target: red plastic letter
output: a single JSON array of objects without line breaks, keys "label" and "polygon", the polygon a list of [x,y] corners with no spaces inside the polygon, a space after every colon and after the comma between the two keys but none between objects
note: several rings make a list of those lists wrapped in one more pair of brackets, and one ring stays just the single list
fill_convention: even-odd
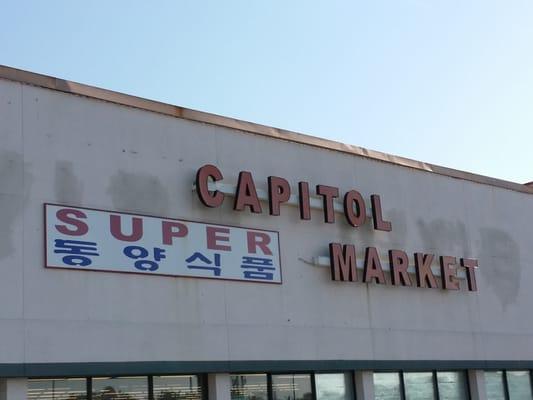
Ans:
[{"label": "red plastic letter", "polygon": [[289,183],[284,179],[279,177],[271,176],[268,179],[269,203],[269,209],[270,215],[279,216],[280,214],[280,204],[289,200],[291,191]]},{"label": "red plastic letter", "polygon": [[207,244],[207,248],[212,250],[216,250],[231,251],[231,246],[217,243],[220,242],[229,242],[230,240],[229,234],[231,229],[222,227],[208,226],[206,228]]},{"label": "red plastic letter", "polygon": [[110,215],[110,230],[112,235],[117,239],[122,241],[133,242],[137,241],[142,238],[143,234],[143,223],[141,218],[136,217],[132,217],[132,231],[130,235],[126,235],[122,233],[121,224],[121,215]]},{"label": "red plastic letter", "polygon": [[207,164],[203,166],[197,171],[196,178],[196,189],[201,202],[206,206],[212,208],[217,207],[221,205],[224,199],[224,194],[218,191],[214,191],[212,194],[208,189],[208,181],[210,177],[214,181],[222,180],[223,176],[220,170],[216,166]]},{"label": "red plastic letter", "polygon": [[310,198],[309,191],[309,183],[304,181],[298,183],[299,189],[299,200],[300,218],[303,220],[310,220],[311,218]]},{"label": "red plastic letter", "polygon": [[260,232],[247,231],[247,238],[248,252],[252,254],[257,253],[258,246],[265,255],[272,255],[272,251],[270,250],[268,246],[270,243],[270,237],[268,234]]},{"label": "red plastic letter", "polygon": [[[173,237],[184,237],[188,234],[188,230],[187,226],[181,223],[173,221],[162,221],[162,232],[163,244],[168,245],[173,245]],[[174,230],[175,227],[178,230]]]},{"label": "red plastic letter", "polygon": [[87,217],[85,213],[79,210],[75,209],[66,209],[61,209],[56,212],[56,216],[58,220],[67,224],[72,225],[76,228],[74,229],[70,229],[65,225],[55,225],[55,228],[61,233],[67,235],[76,236],[80,236],[85,234],[89,231],[88,225],[84,222],[75,218],[81,218],[86,219]]},{"label": "red plastic letter", "polygon": [[339,197],[339,190],[337,187],[333,187],[325,185],[316,185],[316,194],[323,196],[323,204],[324,218],[326,223],[334,223],[335,221],[334,202],[333,204],[334,198]]},{"label": "red plastic letter", "polygon": [[339,243],[329,243],[330,257],[330,261],[331,279],[335,281],[348,281],[353,282],[358,281],[356,265],[356,254],[354,245],[342,245]]},{"label": "red plastic letter", "polygon": [[254,213],[261,213],[262,211],[261,205],[258,197],[253,178],[251,173],[247,171],[241,171],[239,174],[234,206],[234,210],[239,211],[243,211],[246,206],[250,207],[250,210]]},{"label": "red plastic letter", "polygon": [[371,197],[372,210],[374,229],[384,231],[390,232],[392,228],[390,223],[392,222],[383,220],[381,203],[379,195],[373,194]]}]

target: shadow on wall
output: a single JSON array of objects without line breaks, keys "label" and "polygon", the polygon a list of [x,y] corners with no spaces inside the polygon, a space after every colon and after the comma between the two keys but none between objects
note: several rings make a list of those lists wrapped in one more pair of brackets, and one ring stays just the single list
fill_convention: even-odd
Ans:
[{"label": "shadow on wall", "polygon": [[520,258],[520,249],[518,245],[509,234],[504,231],[493,228],[484,228],[480,230],[481,238],[480,273],[485,279],[488,284],[494,291],[501,303],[504,309],[510,304],[515,303],[520,286],[521,271]]},{"label": "shadow on wall", "polygon": [[[480,254],[476,255],[479,259],[479,274],[494,291],[504,309],[509,305],[515,302],[519,292],[521,271],[519,246],[507,232],[493,228],[484,228],[480,230],[481,242],[481,249]],[[458,257],[471,256],[471,243],[466,230],[465,224],[460,221],[452,222],[438,219],[428,223],[420,220],[417,223],[422,240],[426,249],[440,249],[453,252],[451,255]]]},{"label": "shadow on wall", "polygon": [[73,163],[70,161],[56,161],[55,170],[54,188],[57,201],[61,204],[76,206],[82,205],[83,191],[83,184],[75,175],[73,171]]},{"label": "shadow on wall", "polygon": [[471,247],[469,238],[467,234],[465,224],[460,221],[452,222],[447,220],[439,219],[434,220],[428,223],[419,219],[417,223],[420,235],[425,249],[438,249],[444,252],[452,252],[448,255],[452,255],[460,257],[467,256],[470,252]]},{"label": "shadow on wall", "polygon": [[[107,191],[110,194],[114,209],[132,210],[149,212],[151,214],[165,216],[168,210],[168,191],[162,184],[159,179],[153,176],[145,174],[136,174],[120,171],[110,177],[110,182]],[[83,182],[74,174],[74,164],[70,161],[57,161],[55,168],[55,179],[54,186],[57,203],[76,206],[83,206]]]},{"label": "shadow on wall", "polygon": [[146,174],[136,174],[122,171],[118,171],[115,175],[111,176],[109,185],[107,190],[111,197],[114,209],[119,210],[131,210],[147,212],[152,215],[167,216],[169,205],[169,196],[168,191],[158,178],[154,176]]},{"label": "shadow on wall", "polygon": [[14,225],[17,219],[21,216],[28,201],[28,193],[33,180],[32,176],[28,171],[28,165],[24,163],[22,154],[11,151],[2,151],[0,154],[0,260],[8,257],[15,251],[14,240]]}]

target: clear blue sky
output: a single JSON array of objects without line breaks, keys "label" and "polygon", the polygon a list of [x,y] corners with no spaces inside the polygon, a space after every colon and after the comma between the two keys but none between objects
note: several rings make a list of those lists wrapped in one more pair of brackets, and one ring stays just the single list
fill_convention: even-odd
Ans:
[{"label": "clear blue sky", "polygon": [[16,67],[191,108],[301,132],[415,159],[522,183],[533,179],[533,1],[404,0],[334,1],[263,0],[173,1],[43,1],[3,0],[0,14],[0,64]]}]

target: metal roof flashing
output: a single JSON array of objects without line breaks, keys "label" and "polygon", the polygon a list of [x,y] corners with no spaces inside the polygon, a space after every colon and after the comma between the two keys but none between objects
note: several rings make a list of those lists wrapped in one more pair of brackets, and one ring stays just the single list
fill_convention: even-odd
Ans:
[{"label": "metal roof flashing", "polygon": [[533,194],[533,182],[521,184],[467,172],[367,149],[326,139],[240,120],[185,108],[121,93],[40,74],[0,65],[0,79],[2,79],[100,100],[183,119],[239,130],[244,132],[340,152],[413,169],[497,187],[529,194]]}]

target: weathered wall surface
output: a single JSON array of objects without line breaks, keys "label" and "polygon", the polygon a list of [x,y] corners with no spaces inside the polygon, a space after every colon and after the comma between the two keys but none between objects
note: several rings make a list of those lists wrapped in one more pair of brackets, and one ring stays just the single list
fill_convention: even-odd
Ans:
[{"label": "weathered wall surface", "polygon": [[[179,119],[0,79],[0,363],[70,362],[91,361],[372,359],[381,360],[464,360],[533,359],[533,320],[531,314],[533,273],[531,244],[533,208],[531,195],[456,179],[330,151]],[[280,232],[283,284],[279,285],[44,269],[43,206],[46,202],[276,230]],[[236,182],[239,170],[252,170],[258,188],[265,189],[269,174],[287,178],[294,189],[300,180],[340,187],[342,193],[355,187],[367,200],[372,193],[381,194],[384,217],[392,222],[392,232],[373,231],[370,224],[359,229],[351,228],[339,214],[337,224],[324,224],[321,212],[313,209],[312,221],[300,221],[297,207],[283,206],[279,217],[260,215],[233,211],[229,200],[221,209],[205,208],[191,190],[197,168],[207,163],[216,164],[226,177],[225,182]],[[354,243],[360,248],[372,245],[384,250],[398,248],[410,254],[417,251],[479,259],[478,292],[408,288],[331,281],[328,269],[308,265],[301,260],[328,254],[328,242]]]}]

